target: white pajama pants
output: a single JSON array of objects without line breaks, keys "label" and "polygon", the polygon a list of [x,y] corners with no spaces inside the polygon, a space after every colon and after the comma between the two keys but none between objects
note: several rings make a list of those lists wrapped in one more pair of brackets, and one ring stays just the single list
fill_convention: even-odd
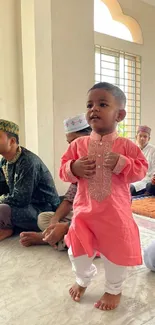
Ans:
[{"label": "white pajama pants", "polygon": [[[68,253],[70,260],[72,264],[72,270],[75,272],[76,276],[76,281],[79,285],[83,287],[87,287],[90,283],[93,277],[97,274],[97,270],[96,266],[92,263],[96,255],[96,252],[93,257],[89,258],[87,255],[83,255],[78,257],[73,257],[71,246],[68,251]],[[105,257],[101,254],[101,258],[102,258],[104,264],[105,274],[105,284],[104,291],[111,294],[116,295],[122,292],[122,285],[126,277],[127,270],[127,266],[120,266],[115,264],[111,262]]]}]

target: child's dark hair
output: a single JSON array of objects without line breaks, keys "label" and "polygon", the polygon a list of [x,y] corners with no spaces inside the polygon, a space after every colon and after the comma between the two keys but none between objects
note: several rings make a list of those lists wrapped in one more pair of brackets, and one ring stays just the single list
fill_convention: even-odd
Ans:
[{"label": "child's dark hair", "polygon": [[90,135],[91,131],[92,133],[92,128],[91,127],[87,127],[83,129],[75,132],[76,133],[87,135]]},{"label": "child's dark hair", "polygon": [[125,108],[126,102],[126,97],[123,91],[118,87],[112,84],[105,82],[101,82],[96,84],[88,91],[88,94],[91,90],[98,89],[104,89],[111,93],[118,101],[120,103],[124,105]]}]

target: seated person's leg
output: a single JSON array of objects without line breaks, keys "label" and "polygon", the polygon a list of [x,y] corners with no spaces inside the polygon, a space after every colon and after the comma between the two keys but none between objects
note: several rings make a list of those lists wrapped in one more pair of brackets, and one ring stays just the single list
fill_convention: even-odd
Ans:
[{"label": "seated person's leg", "polygon": [[155,241],[153,241],[144,251],[144,262],[147,268],[151,270],[151,271],[155,271]]},{"label": "seated person's leg", "polygon": [[[57,214],[51,211],[49,212],[43,212],[38,215],[38,226],[41,231],[43,231],[48,228],[51,223],[55,223],[61,221],[59,220],[58,219],[56,215]],[[60,197],[60,203],[59,207],[60,206],[64,199],[64,196],[60,196],[59,199]]]},{"label": "seated person's leg", "polygon": [[32,245],[45,244],[50,244],[50,245],[55,247],[56,242],[58,250],[64,250],[65,244],[63,240],[62,240],[69,228],[69,224],[71,220],[72,216],[72,213],[70,213],[72,208],[72,204],[71,202],[67,200],[63,200],[62,202],[55,213],[51,212],[42,212],[38,217],[38,227],[43,231],[47,228],[49,228],[47,232],[50,238],[50,240],[45,241],[43,240],[44,236],[42,232],[36,233],[38,232],[22,232],[20,235],[20,241],[22,245],[27,247]]},{"label": "seated person's leg", "polygon": [[146,188],[146,192],[150,195],[155,195],[155,185],[153,185],[150,181],[148,184],[147,182]]},{"label": "seated person's leg", "polygon": [[54,212],[43,212],[39,214],[38,219],[38,226],[41,231],[43,231],[47,228],[48,228],[50,224],[52,219],[54,219]]},{"label": "seated person's leg", "polygon": [[[41,231],[40,233],[40,229],[38,226],[38,217],[39,211],[32,206],[27,207],[29,208],[19,209],[15,208],[14,213],[15,217],[13,218],[15,219],[14,222],[15,226],[20,228],[26,231],[21,232],[20,237],[20,242],[22,245],[27,247],[32,245],[47,244],[43,242],[43,235]],[[18,210],[20,210],[20,215],[22,211],[23,213],[23,218],[19,218],[22,220],[19,220],[18,215]]]},{"label": "seated person's leg", "polygon": [[130,192],[132,196],[138,195],[136,193],[136,191],[134,185],[131,184],[130,187]]},{"label": "seated person's leg", "polygon": [[42,232],[32,232],[34,231],[28,232],[22,232],[20,236],[21,239],[20,240],[21,244],[27,247],[33,245],[37,245],[41,244],[42,245],[46,245],[47,243],[42,239],[44,238],[43,233],[44,230],[49,227],[53,220],[53,223],[59,222],[56,219],[55,221],[54,212],[50,211],[52,212],[43,212],[38,215],[38,223],[37,221],[38,227],[41,231]]},{"label": "seated person's leg", "polygon": [[13,233],[13,226],[11,220],[11,209],[9,205],[5,204],[0,204],[0,241],[5,239],[6,238],[10,237]]},{"label": "seated person's leg", "polygon": [[52,218],[54,218],[54,213],[52,212],[43,212],[38,215],[38,221],[37,223],[39,228],[42,232],[33,232],[35,231],[27,232],[22,232],[20,235],[20,243],[24,246],[28,247],[32,245],[44,245],[48,244],[44,241],[43,240],[44,237],[42,231],[43,232],[49,226],[51,222]]},{"label": "seated person's leg", "polygon": [[32,231],[34,232],[28,231],[30,232],[21,232],[20,235],[20,242],[24,247],[28,247],[34,245],[43,245],[48,244],[43,241],[43,233],[41,232],[36,232]]},{"label": "seated person's leg", "polygon": [[146,190],[146,188],[139,191],[136,191],[135,187],[133,187],[135,186],[131,184],[130,187],[130,192],[132,196],[136,196],[145,194]]},{"label": "seated person's leg", "polygon": [[15,227],[22,229],[26,231],[40,231],[37,224],[38,215],[40,211],[38,209],[31,205],[28,206],[23,208],[13,207],[12,208],[12,218],[11,216],[12,225]]}]

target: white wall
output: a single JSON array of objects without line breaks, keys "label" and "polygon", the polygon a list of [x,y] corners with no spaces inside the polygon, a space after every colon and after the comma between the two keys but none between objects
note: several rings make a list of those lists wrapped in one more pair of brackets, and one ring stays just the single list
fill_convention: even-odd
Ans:
[{"label": "white wall", "polygon": [[19,86],[18,71],[17,48],[16,12],[16,0],[1,0],[0,3],[0,118],[8,119],[12,120],[18,124],[20,120],[19,105]]}]

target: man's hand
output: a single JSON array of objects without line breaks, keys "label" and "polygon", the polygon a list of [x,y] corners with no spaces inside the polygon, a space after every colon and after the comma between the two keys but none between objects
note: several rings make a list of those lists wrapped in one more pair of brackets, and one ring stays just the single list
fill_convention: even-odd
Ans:
[{"label": "man's hand", "polygon": [[58,223],[59,222],[59,218],[56,214],[56,213],[52,216],[49,227],[47,229],[52,225]]},{"label": "man's hand", "polygon": [[47,243],[55,248],[57,248],[56,243],[62,239],[67,234],[69,227],[68,223],[66,222],[62,223],[51,224],[43,233],[43,237],[44,235],[43,241],[47,242]]},{"label": "man's hand", "polygon": [[104,166],[111,169],[113,171],[116,166],[120,156],[121,155],[113,152],[109,152],[111,153],[107,153],[105,156],[104,162]]},{"label": "man's hand", "polygon": [[52,229],[53,232],[54,227],[53,229],[53,224],[55,226],[58,222],[59,224],[60,219],[56,214],[56,212],[51,218],[50,225],[45,229],[43,233],[44,237],[50,233]]},{"label": "man's hand", "polygon": [[87,157],[83,157],[79,159],[72,163],[71,168],[72,173],[76,176],[82,178],[86,178],[88,179],[92,177],[95,173],[96,165],[94,160],[89,160],[89,158]]}]

